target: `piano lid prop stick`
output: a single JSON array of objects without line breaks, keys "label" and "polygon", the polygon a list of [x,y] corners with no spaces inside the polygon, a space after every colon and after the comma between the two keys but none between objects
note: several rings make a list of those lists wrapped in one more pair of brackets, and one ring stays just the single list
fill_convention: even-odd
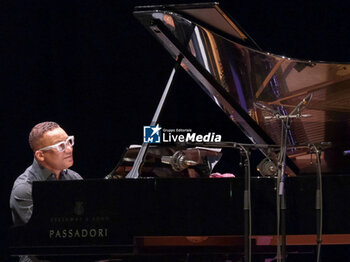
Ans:
[{"label": "piano lid prop stick", "polygon": [[[161,98],[158,104],[157,108],[150,125],[153,126],[158,122],[158,119],[163,107],[171,86],[172,86],[174,77],[176,72],[177,72],[182,61],[183,56],[178,56],[175,66],[173,68],[169,78],[166,86],[164,90]],[[148,143],[143,143],[140,149],[136,158],[133,166],[131,170],[126,177],[127,178],[138,178],[143,165],[145,156],[149,145]]]}]

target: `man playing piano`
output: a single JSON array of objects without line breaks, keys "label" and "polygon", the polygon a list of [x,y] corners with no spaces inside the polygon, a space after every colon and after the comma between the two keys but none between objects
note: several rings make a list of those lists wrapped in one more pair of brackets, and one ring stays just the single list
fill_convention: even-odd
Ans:
[{"label": "man playing piano", "polygon": [[[32,192],[32,185],[33,181],[58,180],[69,180],[82,179],[82,177],[77,173],[69,169],[67,169],[73,165],[73,154],[74,136],[68,136],[66,132],[55,122],[43,122],[34,126],[29,135],[29,143],[34,155],[34,161],[15,181],[12,190],[10,200],[10,206],[12,214],[12,218],[15,225],[20,225],[28,222],[32,214],[33,209]],[[35,261],[27,257],[21,257],[19,261]]]}]

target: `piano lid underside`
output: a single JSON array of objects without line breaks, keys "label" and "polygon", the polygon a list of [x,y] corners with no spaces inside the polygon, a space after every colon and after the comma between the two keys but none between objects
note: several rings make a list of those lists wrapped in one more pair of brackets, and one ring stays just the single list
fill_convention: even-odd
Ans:
[{"label": "piano lid underside", "polygon": [[[290,144],[316,143],[326,141],[332,142],[333,146],[322,155],[326,171],[345,171],[348,160],[341,152],[350,148],[350,140],[348,135],[350,130],[350,64],[343,64],[319,62],[294,59],[263,52],[252,48],[251,41],[244,42],[244,38],[222,32],[210,21],[213,11],[223,13],[219,6],[208,8],[202,8],[200,17],[191,17],[192,12],[168,10],[154,10],[135,12],[136,17],[151,31],[175,59],[181,53],[184,57],[182,66],[200,85],[204,90],[216,103],[242,130],[254,143],[280,143],[280,136],[281,124],[279,119],[265,119],[270,113],[257,107],[255,103],[260,103],[284,115],[289,114],[302,99],[312,93],[312,98],[305,108],[302,108],[302,113],[311,115],[308,117],[294,120],[288,138]],[[289,156],[301,169],[310,170],[310,165],[300,164],[300,159],[304,159],[308,149],[295,151],[290,151]],[[230,24],[239,29],[239,26],[230,20]],[[205,20],[204,12],[208,12],[208,21]],[[229,17],[223,15],[226,22]],[[160,25],[155,30],[154,24]]]}]

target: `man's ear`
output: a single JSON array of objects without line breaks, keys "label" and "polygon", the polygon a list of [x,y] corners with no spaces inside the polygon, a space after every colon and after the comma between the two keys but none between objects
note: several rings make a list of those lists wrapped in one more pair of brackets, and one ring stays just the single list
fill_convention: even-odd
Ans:
[{"label": "man's ear", "polygon": [[36,151],[35,151],[34,155],[37,160],[41,162],[44,161],[44,153],[42,151],[38,150]]}]

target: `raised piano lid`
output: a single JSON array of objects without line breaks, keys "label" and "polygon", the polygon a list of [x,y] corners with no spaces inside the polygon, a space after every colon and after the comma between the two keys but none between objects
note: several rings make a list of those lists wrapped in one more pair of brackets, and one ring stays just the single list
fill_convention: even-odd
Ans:
[{"label": "raised piano lid", "polygon": [[[316,143],[326,141],[332,142],[332,148],[325,151],[322,155],[323,171],[329,172],[346,171],[350,166],[345,164],[350,159],[342,153],[350,148],[350,63],[343,63],[325,62],[294,59],[263,52],[238,24],[220,9],[217,3],[207,3],[203,4],[148,6],[135,8],[134,15],[148,30],[169,52],[175,60],[179,56],[183,57],[181,65],[213,100],[250,139],[254,143],[280,144],[280,119],[264,119],[270,113],[256,107],[256,103],[260,103],[274,110],[287,115],[307,95],[312,94],[312,99],[303,110],[302,114],[310,114],[311,117],[293,120],[288,139],[290,144]],[[307,172],[314,171],[314,165],[310,165],[310,157],[307,153],[307,149],[303,150],[289,150],[289,157],[293,162],[301,172]]]},{"label": "raised piano lid", "polygon": [[[316,143],[326,141],[332,142],[333,146],[322,154],[324,171],[332,172],[346,170],[349,159],[342,153],[350,147],[350,102],[350,63],[323,62],[294,59],[263,52],[238,24],[222,11],[216,2],[207,4],[171,5],[136,7],[134,14],[139,20],[160,42],[169,52],[175,60],[179,55],[183,56],[182,66],[214,101],[241,129],[254,143],[280,144],[280,120],[274,119],[264,119],[269,113],[256,107],[257,102],[265,105],[283,114],[288,114],[306,96],[312,93],[312,98],[309,104],[301,112],[312,117],[294,120],[288,138],[290,144]],[[289,156],[302,172],[314,171],[306,151],[300,150],[289,151]]]}]

